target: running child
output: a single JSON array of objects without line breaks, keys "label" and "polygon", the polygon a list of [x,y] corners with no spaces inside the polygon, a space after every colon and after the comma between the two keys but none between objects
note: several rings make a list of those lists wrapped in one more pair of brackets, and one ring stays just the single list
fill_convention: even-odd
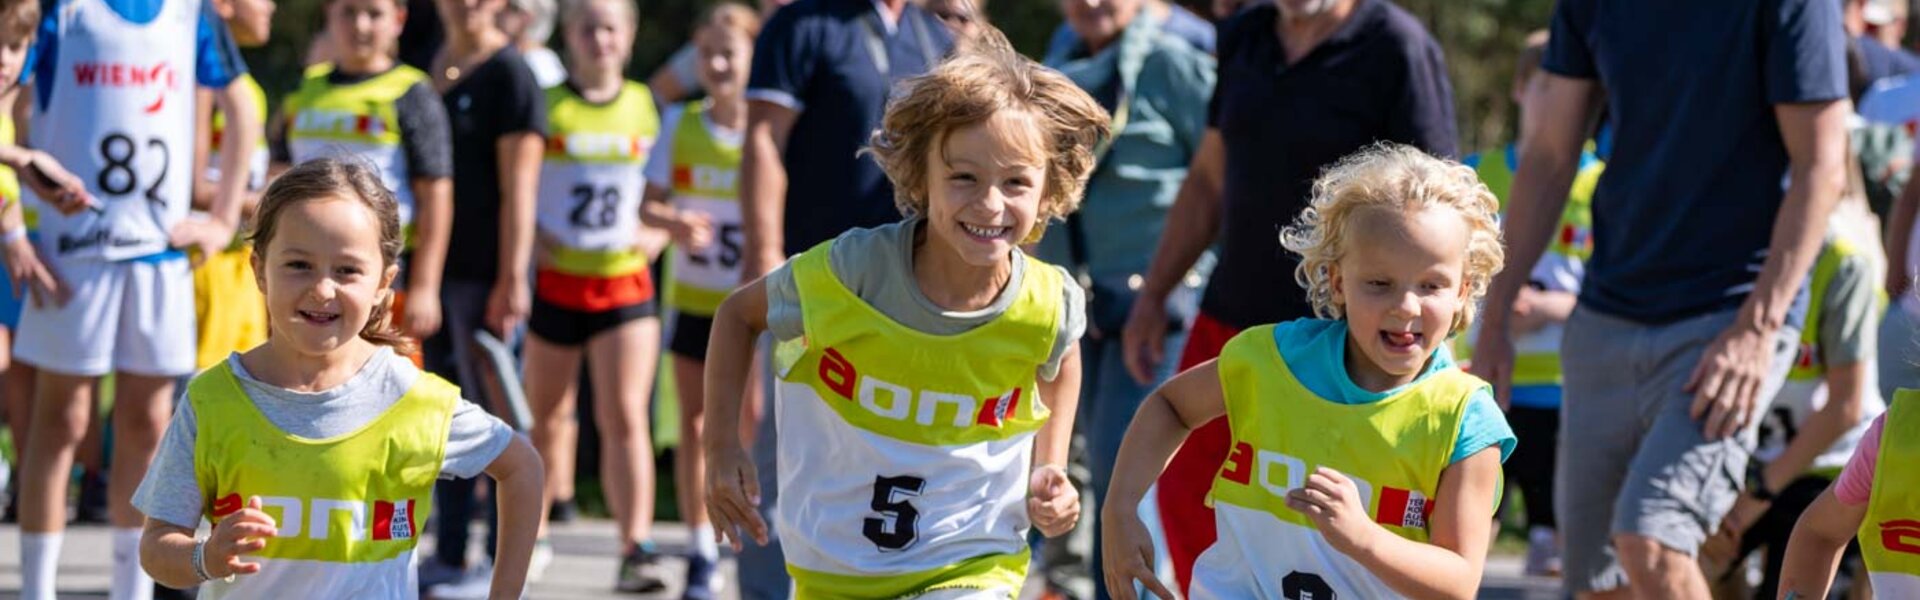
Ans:
[{"label": "running child", "polygon": [[1802,514],[1789,541],[1780,574],[1780,599],[1803,600],[1826,598],[1844,552],[1856,536],[1875,598],[1904,598],[1920,596],[1920,472],[1908,466],[1920,460],[1920,391],[1900,388],[1884,413],[1870,424],[1840,475]]},{"label": "running child", "polygon": [[[413,566],[418,533],[431,512],[433,483],[440,478],[493,476],[503,522],[492,597],[519,598],[538,525],[542,468],[533,448],[502,422],[461,397],[458,387],[417,369],[404,356],[412,343],[390,323],[391,289],[403,243],[396,202],[377,172],[362,163],[323,159],[297,165],[268,187],[255,223],[253,265],[267,302],[272,334],[264,345],[231,357],[195,378],[134,501],[148,518],[140,545],[141,565],[169,588],[197,585],[212,598],[261,598],[289,592],[316,598],[414,598],[419,593]],[[196,539],[195,526],[204,518],[214,523],[210,536]]]},{"label": "running child", "polygon": [[1385,144],[1348,156],[1316,180],[1310,206],[1280,237],[1285,248],[1303,256],[1296,277],[1323,318],[1256,327],[1231,338],[1219,356],[1164,383],[1140,408],[1119,452],[1110,501],[1103,509],[1105,578],[1117,598],[1132,599],[1137,580],[1163,599],[1175,597],[1154,575],[1152,541],[1135,509],[1190,430],[1225,415],[1232,431],[1232,451],[1210,490],[1220,538],[1196,559],[1191,598],[1473,597],[1478,592],[1504,460],[1515,441],[1486,383],[1458,369],[1444,346],[1450,336],[1469,327],[1489,280],[1502,266],[1496,200],[1470,169],[1406,146]]},{"label": "running child", "polygon": [[325,20],[324,36],[330,40],[333,61],[309,67],[299,88],[285,100],[278,134],[270,146],[277,168],[323,157],[353,157],[377,168],[384,185],[395,194],[405,238],[396,304],[400,327],[410,336],[421,340],[437,331],[441,321],[440,287],[452,222],[452,151],[446,111],[426,74],[394,59],[408,4],[400,0],[327,0],[323,5]]},{"label": "running child", "polygon": [[707,100],[676,105],[665,112],[659,140],[646,165],[647,192],[643,220],[672,234],[675,245],[669,301],[675,312],[669,348],[679,404],[680,451],[675,453],[674,475],[680,514],[692,533],[693,551],[688,560],[686,600],[710,599],[717,574],[718,549],[706,511],[702,423],[704,416],[703,372],[714,311],[739,282],[743,245],[737,182],[746,117],[745,87],[755,39],[761,24],[758,14],[741,3],[727,2],[713,6],[696,21],[693,37],[698,67],[697,76]]},{"label": "running child", "polygon": [[654,286],[648,270],[649,257],[640,247],[643,168],[660,127],[650,90],[623,77],[638,22],[634,0],[579,0],[563,13],[562,26],[567,48],[569,79],[545,91],[549,137],[540,174],[536,221],[540,249],[525,351],[524,385],[534,418],[533,440],[551,474],[546,487],[549,503],[566,491],[559,480],[572,478],[577,426],[575,411],[582,355],[590,355],[594,418],[600,432],[601,478],[623,556],[614,589],[630,593],[654,593],[666,588],[651,535],[654,515],[655,478],[648,407],[658,360],[660,337]]},{"label": "running child", "polygon": [[91,418],[95,385],[105,374],[115,374],[114,435],[107,503],[113,528],[112,598],[144,598],[153,585],[136,563],[141,517],[129,501],[152,456],[173,405],[175,380],[193,372],[196,337],[188,247],[210,256],[232,242],[250,169],[242,152],[223,156],[223,179],[205,218],[187,218],[192,204],[195,88],[209,88],[230,126],[229,140],[236,148],[254,145],[258,116],[234,81],[245,69],[227,29],[209,3],[190,0],[59,0],[49,3],[28,61],[29,140],[78,174],[93,201],[40,212],[43,257],[69,293],[65,302],[27,303],[20,320],[14,358],[37,368],[32,434],[23,457],[21,506],[23,597],[33,599],[51,597],[65,517],[64,502],[70,466]]},{"label": "running child", "polygon": [[1013,598],[1026,578],[1030,525],[1050,536],[1068,531],[1079,516],[1079,495],[1063,473],[1081,378],[1076,342],[1085,329],[1084,296],[1063,269],[1026,256],[1018,247],[1039,241],[1045,222],[1075,210],[1093,163],[1093,148],[1110,128],[1106,111],[1068,79],[1015,53],[1000,32],[989,29],[927,74],[908,80],[889,106],[869,149],[891,181],[905,222],[851,231],[812,249],[727,297],[716,313],[707,361],[705,426],[709,515],[720,538],[768,543],[767,525],[758,514],[757,473],[736,432],[755,337],[764,329],[774,336],[780,494],[775,520],[797,597]]}]

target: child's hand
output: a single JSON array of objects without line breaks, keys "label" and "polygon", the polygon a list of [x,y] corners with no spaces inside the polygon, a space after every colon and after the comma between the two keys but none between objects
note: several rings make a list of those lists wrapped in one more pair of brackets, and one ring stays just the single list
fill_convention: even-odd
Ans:
[{"label": "child's hand", "polygon": [[11,279],[11,292],[16,299],[26,292],[35,308],[64,306],[68,298],[67,291],[48,265],[41,261],[31,243],[24,236],[0,246],[0,252]]},{"label": "child's hand", "polygon": [[185,219],[174,225],[170,232],[170,247],[184,249],[197,249],[201,252],[193,259],[196,266],[228,247],[233,241],[235,232],[233,227],[212,219]]},{"label": "child's hand", "polygon": [[1172,600],[1178,597],[1156,577],[1155,550],[1150,531],[1137,515],[1137,506],[1109,505],[1103,507],[1099,521],[1102,531],[1102,571],[1110,594],[1117,600],[1135,600],[1135,581],[1145,585],[1147,590],[1164,600]]},{"label": "child's hand", "polygon": [[1356,556],[1370,547],[1375,536],[1382,531],[1366,513],[1357,487],[1349,478],[1337,471],[1326,467],[1319,467],[1308,477],[1304,487],[1289,491],[1286,498],[1287,506],[1307,516],[1334,548],[1350,556]]},{"label": "child's hand", "polygon": [[758,509],[761,500],[756,468],[744,450],[735,446],[727,449],[707,449],[707,506],[717,542],[728,543],[737,552],[743,549],[745,536],[751,536],[757,545],[766,546],[769,542],[767,526]]},{"label": "child's hand", "polygon": [[1081,511],[1080,496],[1062,468],[1054,465],[1046,465],[1035,470],[1030,477],[1030,493],[1027,503],[1030,520],[1046,537],[1054,537],[1069,532],[1077,522]]},{"label": "child's hand", "polygon": [[21,179],[41,198],[63,215],[72,215],[86,209],[98,207],[81,180],[66,169],[54,158],[42,151],[34,150],[21,174]]},{"label": "child's hand", "polygon": [[683,210],[676,213],[677,219],[669,224],[667,228],[675,243],[692,252],[703,252],[713,241],[713,228],[710,216],[703,212],[691,210]]},{"label": "child's hand", "polygon": [[273,518],[261,510],[262,504],[258,497],[253,497],[246,508],[225,517],[214,527],[204,549],[204,565],[208,574],[216,578],[224,578],[232,575],[257,573],[261,567],[260,563],[241,561],[240,556],[257,552],[264,548],[268,538],[277,536],[277,526]]}]

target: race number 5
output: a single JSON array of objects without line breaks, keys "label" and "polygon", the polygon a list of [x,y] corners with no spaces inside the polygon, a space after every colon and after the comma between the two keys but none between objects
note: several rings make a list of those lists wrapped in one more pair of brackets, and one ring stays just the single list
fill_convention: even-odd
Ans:
[{"label": "race number 5", "polygon": [[924,478],[910,476],[876,476],[871,507],[879,516],[866,518],[864,522],[863,535],[883,551],[901,551],[911,546],[917,537],[917,523],[920,513],[909,500],[922,494],[925,486]]},{"label": "race number 5", "polygon": [[[96,176],[97,189],[107,195],[124,196],[132,193],[140,187],[141,178],[133,164],[142,148],[130,135],[114,132],[102,138],[98,149],[105,166]],[[144,146],[145,152],[158,152],[161,163],[158,175],[146,186],[144,197],[151,202],[164,205],[168,202],[160,193],[170,166],[170,153],[167,143],[162,139],[155,137],[146,139]]]},{"label": "race number 5", "polygon": [[721,223],[718,228],[718,235],[715,243],[709,245],[707,252],[688,252],[687,257],[691,263],[705,267],[712,266],[716,261],[722,269],[732,269],[737,267],[741,261],[744,246],[742,225],[733,223]]},{"label": "race number 5", "polygon": [[1282,579],[1283,597],[1289,600],[1336,600],[1336,594],[1328,583],[1321,577],[1315,574],[1297,571],[1293,571]]}]

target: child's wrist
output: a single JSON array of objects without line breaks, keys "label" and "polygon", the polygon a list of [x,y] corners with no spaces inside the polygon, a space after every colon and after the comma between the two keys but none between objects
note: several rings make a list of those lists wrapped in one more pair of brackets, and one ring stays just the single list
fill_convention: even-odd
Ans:
[{"label": "child's wrist", "polygon": [[191,559],[193,569],[197,577],[204,582],[218,580],[229,582],[233,581],[233,574],[229,573],[224,576],[217,576],[213,574],[212,569],[206,558],[206,547],[209,537],[196,540]]}]

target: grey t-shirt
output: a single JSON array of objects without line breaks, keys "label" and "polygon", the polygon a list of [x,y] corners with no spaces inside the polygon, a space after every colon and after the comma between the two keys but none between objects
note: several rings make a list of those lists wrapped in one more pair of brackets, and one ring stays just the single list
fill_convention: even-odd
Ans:
[{"label": "grey t-shirt", "polygon": [[[913,271],[913,239],[922,219],[917,218],[873,228],[850,230],[836,239],[829,260],[834,275],[855,295],[897,323],[930,335],[956,335],[987,323],[1001,315],[1018,296],[1025,269],[1031,265],[1057,269],[1061,268],[1031,260],[1020,250],[1014,250],[1010,283],[988,307],[974,311],[949,311],[935,304],[918,288]],[[767,275],[768,327],[777,342],[803,337],[804,325],[796,279],[786,264]],[[1039,373],[1047,381],[1056,377],[1063,354],[1084,334],[1086,324],[1084,293],[1064,269],[1060,273],[1064,279],[1060,326],[1052,351]]]},{"label": "grey t-shirt", "polygon": [[[346,435],[381,415],[407,392],[422,373],[410,361],[383,347],[347,382],[332,389],[310,393],[296,392],[257,381],[242,365],[238,354],[230,355],[228,363],[246,395],[272,424],[292,436],[314,439]],[[195,412],[183,393],[154,459],[132,500],[135,507],[149,517],[183,527],[195,527],[202,519],[204,497],[196,475],[195,452],[198,425]],[[451,420],[441,478],[470,478],[479,475],[502,452],[515,434],[509,426],[471,402],[463,401],[456,406]]]}]

